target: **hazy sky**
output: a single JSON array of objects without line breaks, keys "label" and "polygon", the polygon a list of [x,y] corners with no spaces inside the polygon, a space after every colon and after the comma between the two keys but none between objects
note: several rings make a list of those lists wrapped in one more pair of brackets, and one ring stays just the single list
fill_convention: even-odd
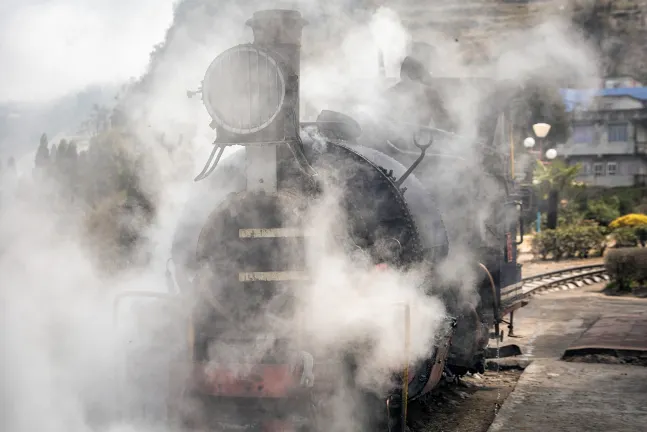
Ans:
[{"label": "hazy sky", "polygon": [[145,69],[152,46],[162,41],[166,30],[172,22],[173,5],[178,0],[0,0],[0,102],[12,101],[45,101],[85,87],[90,84],[118,82],[141,74]]}]

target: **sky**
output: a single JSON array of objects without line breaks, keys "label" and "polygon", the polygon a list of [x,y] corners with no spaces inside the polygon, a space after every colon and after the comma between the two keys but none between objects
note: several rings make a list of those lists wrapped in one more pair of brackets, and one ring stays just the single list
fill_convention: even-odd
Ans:
[{"label": "sky", "polygon": [[142,74],[148,63],[148,56],[154,45],[161,42],[173,18],[173,5],[178,0],[0,0],[0,96],[0,103],[13,102],[46,102],[94,84],[108,84],[119,83]]}]

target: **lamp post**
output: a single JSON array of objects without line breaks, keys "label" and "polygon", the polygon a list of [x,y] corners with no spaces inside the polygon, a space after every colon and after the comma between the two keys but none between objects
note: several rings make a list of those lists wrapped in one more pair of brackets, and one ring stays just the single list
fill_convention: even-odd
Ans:
[{"label": "lamp post", "polygon": [[[537,123],[532,126],[533,131],[539,142],[539,149],[536,153],[539,161],[543,163],[544,157],[548,160],[552,160],[556,158],[558,152],[554,149],[549,149],[544,153],[542,152],[543,140],[548,134],[551,128],[551,125],[546,123]],[[556,225],[556,207],[552,207],[552,201],[557,199],[556,191],[551,190],[549,196],[548,222],[547,224],[549,228],[552,226]],[[530,136],[523,140],[524,147],[530,152],[535,153],[531,150],[536,144],[536,139]],[[541,230],[541,213],[538,208],[536,220],[536,230],[538,234]],[[533,184],[537,185],[538,183],[533,179]]]},{"label": "lamp post", "polygon": [[541,156],[543,148],[543,139],[547,136],[551,129],[551,125],[544,123],[535,123],[532,127],[535,134],[539,140],[539,147],[540,159],[541,161]]}]

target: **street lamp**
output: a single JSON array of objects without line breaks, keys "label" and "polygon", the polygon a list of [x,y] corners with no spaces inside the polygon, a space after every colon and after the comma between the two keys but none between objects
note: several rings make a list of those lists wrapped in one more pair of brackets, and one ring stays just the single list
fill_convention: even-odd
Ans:
[{"label": "street lamp", "polygon": [[542,139],[546,137],[551,129],[551,125],[550,125],[546,123],[537,123],[532,126],[534,132],[537,137]]},{"label": "street lamp", "polygon": [[556,149],[550,148],[552,149],[547,150],[545,154],[545,155],[548,160],[552,160],[556,158],[557,154],[557,153]]},{"label": "street lamp", "polygon": [[[532,126],[533,131],[539,142],[539,149],[536,153],[540,162],[542,162],[544,156],[548,161],[555,159],[557,156],[557,151],[552,148],[547,150],[544,155],[542,149],[543,139],[547,136],[551,129],[551,125],[546,123],[537,123]],[[556,223],[556,217],[553,213],[552,202],[555,198],[555,193],[551,190],[549,197],[549,228],[553,228]],[[525,138],[523,142],[524,147],[529,151],[536,145],[536,139],[531,136]],[[537,211],[536,226],[536,231],[540,233],[541,227],[541,215],[540,211]],[[537,185],[536,179],[534,179],[533,184]]]}]

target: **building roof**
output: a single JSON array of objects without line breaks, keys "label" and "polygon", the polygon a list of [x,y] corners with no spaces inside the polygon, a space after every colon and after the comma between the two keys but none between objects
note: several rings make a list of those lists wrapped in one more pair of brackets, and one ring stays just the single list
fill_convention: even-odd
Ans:
[{"label": "building roof", "polygon": [[591,89],[559,89],[566,107],[566,111],[570,112],[578,105],[586,105],[595,97],[610,97],[627,96],[647,103],[647,87],[629,87],[627,88]]}]

